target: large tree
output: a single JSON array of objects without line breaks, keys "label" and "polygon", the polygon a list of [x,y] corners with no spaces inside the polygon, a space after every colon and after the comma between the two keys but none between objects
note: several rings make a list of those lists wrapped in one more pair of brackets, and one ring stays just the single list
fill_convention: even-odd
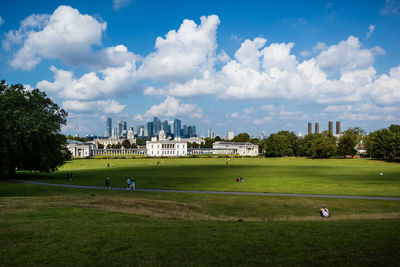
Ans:
[{"label": "large tree", "polygon": [[63,164],[68,157],[69,153],[66,147],[66,137],[61,134],[61,125],[65,125],[66,121],[67,113],[56,104],[42,92],[37,89],[30,91],[25,88],[21,84],[7,85],[3,79],[0,84],[0,175],[8,174],[9,178],[15,175],[16,168],[26,170],[47,171],[53,171]]},{"label": "large tree", "polygon": [[298,142],[298,138],[293,132],[285,131],[281,131],[275,134],[271,134],[263,143],[264,148],[266,152],[266,156],[273,157],[289,156],[293,156],[297,154]]},{"label": "large tree", "polygon": [[354,156],[356,154],[357,150],[355,149],[356,145],[360,143],[364,134],[364,130],[358,127],[354,127],[356,128],[349,128],[348,130],[344,131],[343,135],[339,138],[338,145],[338,155],[342,155],[344,158],[347,154],[348,155]]},{"label": "large tree", "polygon": [[383,129],[372,132],[365,138],[365,147],[368,154],[375,158],[388,159],[393,159],[400,156],[400,125],[392,125],[387,129]]}]

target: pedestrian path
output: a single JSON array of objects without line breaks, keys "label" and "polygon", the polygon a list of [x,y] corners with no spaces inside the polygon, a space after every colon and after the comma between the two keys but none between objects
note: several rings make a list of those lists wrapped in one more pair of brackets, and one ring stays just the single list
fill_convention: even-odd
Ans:
[{"label": "pedestrian path", "polygon": [[[361,196],[335,195],[307,194],[301,194],[279,193],[274,193],[252,192],[240,192],[218,191],[212,191],[190,190],[185,190],[163,189],[136,189],[133,191],[146,192],[156,192],[179,193],[184,193],[207,194],[212,194],[235,195],[247,195],[270,196],[298,197],[332,198],[353,199],[385,200],[400,200],[400,197],[395,197]],[[40,185],[61,187],[78,188],[86,189],[107,190],[128,190],[125,188],[111,188],[91,186],[76,185],[64,184],[59,184],[42,182],[23,180],[19,180],[9,180],[15,182]]]}]

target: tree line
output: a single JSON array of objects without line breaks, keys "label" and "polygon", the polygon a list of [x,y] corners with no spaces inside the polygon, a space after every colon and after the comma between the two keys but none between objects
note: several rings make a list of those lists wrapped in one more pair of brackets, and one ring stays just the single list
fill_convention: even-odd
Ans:
[{"label": "tree line", "polygon": [[265,151],[265,156],[270,157],[295,156],[302,156],[314,158],[324,158],[354,156],[357,154],[357,147],[364,148],[365,151],[364,156],[370,156],[379,159],[387,159],[391,160],[400,157],[400,125],[392,125],[388,128],[379,130],[366,134],[364,130],[358,127],[350,128],[343,132],[343,133],[338,139],[328,131],[306,135],[304,138],[300,138],[292,132],[286,131],[281,131],[270,135],[267,139],[260,141],[260,148]]}]

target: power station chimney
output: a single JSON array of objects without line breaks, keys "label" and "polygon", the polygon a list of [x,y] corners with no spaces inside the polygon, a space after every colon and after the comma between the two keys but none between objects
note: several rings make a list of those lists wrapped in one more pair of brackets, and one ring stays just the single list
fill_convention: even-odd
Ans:
[{"label": "power station chimney", "polygon": [[337,135],[341,134],[341,130],[340,121],[336,121],[336,133]]},{"label": "power station chimney", "polygon": [[312,134],[312,124],[310,121],[308,124],[308,133],[309,135]]},{"label": "power station chimney", "polygon": [[319,123],[316,122],[315,125],[315,133],[319,133]]},{"label": "power station chimney", "polygon": [[331,121],[329,121],[328,125],[328,129],[331,134],[333,134],[333,122]]}]

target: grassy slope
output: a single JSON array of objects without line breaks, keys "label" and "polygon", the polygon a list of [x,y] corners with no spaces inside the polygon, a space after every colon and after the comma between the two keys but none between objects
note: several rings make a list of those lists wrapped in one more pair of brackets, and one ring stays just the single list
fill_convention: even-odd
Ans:
[{"label": "grassy slope", "polygon": [[[329,206],[335,215],[330,221],[318,218],[316,205],[323,200],[300,198],[279,198],[248,196],[234,196],[174,194],[121,192],[52,188],[41,186],[4,183],[0,185],[0,265],[6,266],[11,265],[129,265],[259,265],[267,263],[274,265],[315,265],[323,263],[330,265],[395,265],[399,263],[400,234],[399,203],[394,201],[348,200],[330,200]],[[394,212],[398,215],[393,219],[365,219],[370,215],[383,216]],[[351,215],[361,215],[350,220]]]},{"label": "grassy slope", "polygon": [[[364,265],[395,266],[400,260],[400,201],[395,201],[272,197],[139,192],[96,190],[51,187],[35,185],[0,182],[0,265],[129,265],[260,265],[264,264],[279,265]],[[365,160],[309,160],[297,159],[233,159],[229,168],[225,166],[226,159],[187,159],[165,160],[161,165],[156,165],[157,160],[112,160],[115,166],[108,169],[104,160],[79,160],[69,163],[61,171],[42,179],[65,183],[65,172],[74,172],[74,184],[103,185],[104,175],[111,175],[113,186],[123,186],[128,175],[135,175],[141,187],[259,191],[320,193],[321,188],[328,193],[399,196],[399,165]],[[318,210],[322,203],[326,203],[334,216],[329,220],[319,219]],[[231,180],[239,174],[246,178],[246,182],[240,185]]]},{"label": "grassy slope", "polygon": [[[324,194],[362,195],[373,196],[400,196],[400,164],[363,159],[343,160],[315,160],[300,158],[277,158],[275,159],[232,159],[227,168],[225,159],[170,159],[90,160],[75,160],[67,164],[58,172],[49,176],[39,175],[45,180],[60,183],[72,183],[65,180],[65,172],[71,172],[75,175],[74,184],[103,186],[105,177],[110,177],[112,186],[117,187],[124,187],[126,179],[131,176],[136,177],[138,188],[157,188],[203,190],[296,193]],[[245,177],[245,183],[235,183],[234,179],[240,177]],[[114,168],[106,168],[107,162],[114,163]]]}]

